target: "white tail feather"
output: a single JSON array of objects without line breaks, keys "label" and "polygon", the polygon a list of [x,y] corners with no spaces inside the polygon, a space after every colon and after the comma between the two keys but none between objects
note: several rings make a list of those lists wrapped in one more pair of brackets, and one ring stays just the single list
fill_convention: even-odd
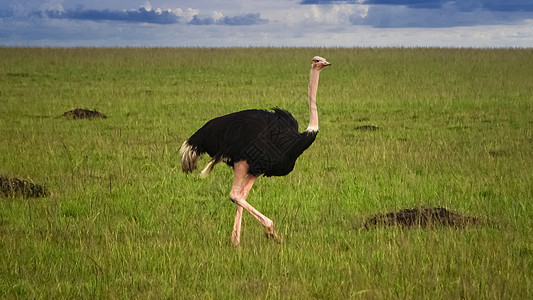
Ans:
[{"label": "white tail feather", "polygon": [[197,169],[197,163],[198,161],[201,157],[189,143],[186,140],[182,145],[180,149],[181,160],[182,164],[182,171],[186,173],[189,173],[196,169]]},{"label": "white tail feather", "polygon": [[200,175],[201,178],[206,178],[210,174],[214,167],[216,165],[215,160],[211,160],[202,171]]}]

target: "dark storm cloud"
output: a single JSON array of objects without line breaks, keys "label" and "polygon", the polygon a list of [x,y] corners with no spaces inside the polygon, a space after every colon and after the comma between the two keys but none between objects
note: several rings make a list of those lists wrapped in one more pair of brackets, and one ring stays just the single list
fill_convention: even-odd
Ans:
[{"label": "dark storm cloud", "polygon": [[478,9],[490,11],[507,12],[533,12],[533,1],[517,0],[364,0],[360,1],[354,0],[302,0],[300,4],[308,5],[313,4],[317,5],[340,4],[353,4],[376,5],[405,6],[410,8],[429,9],[438,9],[446,7],[454,7],[461,11],[471,11]]},{"label": "dark storm cloud", "polygon": [[88,9],[86,10],[80,7],[74,10],[54,11],[48,10],[34,13],[37,15],[45,16],[50,18],[63,19],[91,20],[94,21],[114,21],[135,22],[144,23],[169,24],[178,23],[179,17],[171,12],[165,11],[161,11],[159,12],[142,8],[136,10],[122,11],[102,10]]},{"label": "dark storm cloud", "polygon": [[[38,11],[33,12],[34,16],[56,19],[84,20],[99,21],[118,21],[134,23],[174,24],[181,21],[179,16],[170,11],[154,10],[148,10],[143,7],[136,10],[126,10],[122,11],[112,10],[107,10],[85,9],[81,6],[72,10],[56,11],[52,10]],[[250,13],[228,17],[227,16],[216,19],[210,17],[202,18],[195,14],[189,24],[194,25],[220,25],[239,26],[267,24],[269,20],[261,18],[260,13]]]},{"label": "dark storm cloud", "polygon": [[533,4],[531,1],[517,0],[455,0],[410,0],[406,1],[390,0],[365,0],[363,4],[370,5],[402,5],[413,8],[431,8],[436,9],[448,6],[454,7],[462,11],[471,11],[476,9],[480,9],[489,11],[510,12],[516,12],[533,11]]},{"label": "dark storm cloud", "polygon": [[465,26],[490,25],[517,24],[528,19],[532,19],[533,5],[532,1],[512,0],[418,0],[348,0],[344,1],[330,0],[303,0],[301,4],[329,5],[352,4],[364,5],[366,10],[365,14],[355,13],[349,17],[349,22],[353,25],[366,25],[378,28],[443,28]]},{"label": "dark storm cloud", "polygon": [[259,13],[248,13],[250,14],[239,15],[232,17],[224,17],[219,19],[215,19],[210,17],[205,18],[201,18],[196,15],[193,18],[188,24],[195,25],[228,25],[233,26],[248,25],[252,25],[267,24],[269,20],[261,18]]}]

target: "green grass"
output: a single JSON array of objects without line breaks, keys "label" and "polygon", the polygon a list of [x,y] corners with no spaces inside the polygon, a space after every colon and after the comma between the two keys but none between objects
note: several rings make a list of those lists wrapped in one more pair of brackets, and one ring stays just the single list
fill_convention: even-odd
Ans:
[{"label": "green grass", "polygon": [[[44,183],[52,193],[49,198],[0,198],[0,298],[119,298],[326,299],[371,298],[477,299],[482,298],[525,299],[533,295],[533,49],[476,50],[472,49],[72,49],[0,48],[0,174]],[[260,178],[253,188],[248,201],[273,220],[286,241],[281,246],[265,239],[261,226],[249,213],[244,215],[241,246],[235,249],[229,241],[236,207],[229,199],[233,171],[220,164],[207,179],[181,174],[178,149],[183,141],[212,117],[243,109],[279,107],[290,110],[305,129],[308,119],[306,98],[310,59],[315,55],[325,56],[334,65],[322,72],[318,96],[320,131],[316,142],[300,157],[292,174],[278,178]],[[446,228],[404,230],[397,228],[360,229],[362,221],[377,213],[421,206],[440,206],[489,221],[484,225],[458,230]],[[70,120],[56,117],[75,107],[96,109],[110,117],[104,120]],[[356,131],[359,125],[376,125],[381,130],[370,132]]]}]

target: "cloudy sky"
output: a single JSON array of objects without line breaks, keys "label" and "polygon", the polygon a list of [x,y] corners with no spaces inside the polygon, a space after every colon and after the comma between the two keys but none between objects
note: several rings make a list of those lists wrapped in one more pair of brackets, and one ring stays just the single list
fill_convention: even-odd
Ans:
[{"label": "cloudy sky", "polygon": [[102,47],[184,47],[189,46],[212,47],[255,46],[358,47],[522,47],[533,47],[533,1],[529,0],[348,0],[344,1],[316,0],[149,0],[0,0],[0,46],[35,46],[68,47],[79,46]]}]

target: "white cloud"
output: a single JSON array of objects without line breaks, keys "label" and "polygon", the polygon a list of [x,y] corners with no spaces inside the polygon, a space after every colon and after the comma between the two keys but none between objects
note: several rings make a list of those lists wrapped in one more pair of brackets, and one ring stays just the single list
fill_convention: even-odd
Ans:
[{"label": "white cloud", "polygon": [[348,24],[349,18],[354,13],[355,9],[355,5],[344,5],[319,6],[315,5],[310,6],[310,12],[306,14],[308,21],[313,23],[326,25],[343,24]]},{"label": "white cloud", "polygon": [[217,21],[223,18],[224,16],[221,12],[217,11],[214,11],[212,14],[212,18],[216,21]]},{"label": "white cloud", "polygon": [[40,10],[50,10],[63,11],[64,9],[62,3],[64,2],[61,0],[47,0],[43,2],[42,2],[39,7]]},{"label": "white cloud", "polygon": [[184,9],[179,8],[175,8],[170,11],[173,11],[171,12],[182,19],[180,20],[182,20],[187,23],[191,21],[194,16],[199,14],[199,10],[197,9],[190,8]]},{"label": "white cloud", "polygon": [[143,7],[144,7],[146,11],[150,11],[152,10],[152,6],[150,2],[148,1],[146,1]]}]

